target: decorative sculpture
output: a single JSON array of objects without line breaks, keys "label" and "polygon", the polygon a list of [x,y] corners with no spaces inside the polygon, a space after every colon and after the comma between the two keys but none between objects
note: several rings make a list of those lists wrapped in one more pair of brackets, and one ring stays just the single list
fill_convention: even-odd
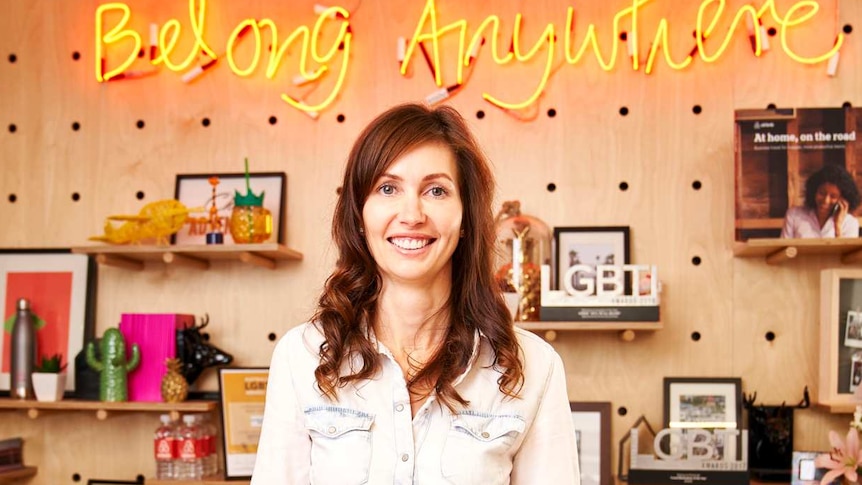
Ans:
[{"label": "decorative sculpture", "polygon": [[88,342],[86,356],[88,365],[100,373],[100,400],[108,402],[123,402],[128,400],[128,391],[127,374],[138,366],[140,359],[140,352],[137,344],[132,344],[131,349],[132,354],[130,360],[126,362],[125,341],[123,335],[118,328],[109,328],[103,335],[99,345],[101,361],[96,358],[94,342]]},{"label": "decorative sculpture", "polygon": [[779,406],[755,405],[757,393],[742,396],[745,409],[749,412],[749,469],[753,477],[763,480],[776,481],[789,481],[792,467],[793,435],[793,409],[805,409],[811,405],[807,385],[804,389],[802,400],[795,406],[787,406],[784,402]]},{"label": "decorative sculpture", "polygon": [[188,393],[188,383],[181,373],[181,363],[179,359],[173,358],[167,358],[166,365],[168,371],[163,377],[161,383],[161,395],[164,402],[174,403],[186,401]]},{"label": "decorative sculpture", "polygon": [[230,364],[233,360],[233,356],[208,342],[209,335],[200,331],[209,324],[209,316],[207,315],[201,318],[201,324],[176,331],[177,356],[182,362],[181,372],[190,386],[192,385],[201,374],[205,368],[215,366]]}]

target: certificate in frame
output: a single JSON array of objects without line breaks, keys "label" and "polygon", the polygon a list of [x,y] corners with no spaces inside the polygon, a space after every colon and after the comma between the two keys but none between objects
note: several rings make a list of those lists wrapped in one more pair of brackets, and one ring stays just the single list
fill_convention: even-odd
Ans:
[{"label": "certificate in frame", "polygon": [[249,479],[253,471],[263,416],[268,376],[268,368],[219,368],[219,389],[223,430],[224,465],[225,479]]}]

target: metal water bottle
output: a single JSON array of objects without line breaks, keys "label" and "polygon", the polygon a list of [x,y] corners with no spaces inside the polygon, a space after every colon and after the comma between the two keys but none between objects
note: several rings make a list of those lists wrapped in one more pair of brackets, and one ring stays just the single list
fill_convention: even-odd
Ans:
[{"label": "metal water bottle", "polygon": [[11,394],[14,399],[34,399],[34,394],[31,375],[33,371],[36,353],[36,340],[34,320],[30,308],[30,302],[24,298],[20,298],[17,303],[17,311],[12,331],[11,348]]}]

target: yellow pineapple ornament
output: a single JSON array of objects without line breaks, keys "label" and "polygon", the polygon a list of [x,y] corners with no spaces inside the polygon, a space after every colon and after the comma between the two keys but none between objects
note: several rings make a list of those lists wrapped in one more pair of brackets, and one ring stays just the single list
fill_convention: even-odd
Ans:
[{"label": "yellow pineapple ornament", "polygon": [[171,403],[181,402],[186,400],[188,392],[188,383],[180,371],[181,367],[180,359],[174,358],[167,358],[166,363],[168,371],[164,376],[161,382],[161,393],[163,401]]}]

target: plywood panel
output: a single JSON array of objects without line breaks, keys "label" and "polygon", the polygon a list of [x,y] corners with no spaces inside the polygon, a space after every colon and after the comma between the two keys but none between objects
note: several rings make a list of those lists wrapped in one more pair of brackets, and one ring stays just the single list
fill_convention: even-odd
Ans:
[{"label": "plywood panel", "polygon": [[[845,39],[838,77],[826,77],[824,64],[805,66],[788,59],[773,36],[772,49],[755,59],[741,27],[724,56],[711,64],[697,58],[687,70],[675,71],[659,59],[652,74],[632,70],[621,41],[618,63],[607,73],[590,53],[575,65],[561,65],[537,103],[515,117],[482,100],[483,92],[512,100],[526,97],[542,76],[541,57],[520,65],[499,66],[491,59],[490,42],[485,45],[466,86],[449,101],[466,116],[493,163],[498,181],[497,201],[521,199],[523,209],[553,226],[630,225],[633,261],[658,265],[664,286],[662,310],[664,329],[623,343],[615,333],[561,333],[553,344],[565,359],[570,399],[612,401],[614,441],[643,413],[655,426],[661,422],[663,376],[740,376],[746,392],[758,392],[759,403],[798,402],[803,388],[817,389],[817,302],[819,270],[839,264],[836,256],[813,256],[773,268],[759,259],[733,259],[733,109],[862,103],[860,68],[862,4],[846,0],[823,2],[810,27],[794,29],[790,46],[807,56],[828,49],[837,29],[848,23],[857,29]],[[215,263],[208,272],[150,264],[141,273],[106,267],[100,269],[96,332],[116,325],[122,312],[175,312],[209,316],[212,342],[234,355],[237,365],[266,366],[276,337],[308,318],[335,257],[329,234],[330,218],[349,147],[363,126],[384,108],[403,101],[419,101],[437,88],[420,54],[407,77],[397,75],[395,37],[412,35],[426,2],[347,1],[354,38],[349,74],[335,104],[315,121],[285,105],[280,94],[303,95],[308,90],[289,83],[298,70],[297,50],[270,81],[261,68],[245,79],[231,74],[223,62],[190,85],[165,69],[146,79],[99,84],[94,81],[93,17],[99,1],[8,0],[0,4],[0,168],[0,247],[78,246],[101,230],[107,214],[136,213],[146,202],[172,197],[177,173],[240,172],[247,156],[253,171],[285,171],[288,176],[287,244],[305,254],[302,263],[281,263],[274,272],[233,262]],[[33,485],[69,483],[74,472],[86,477],[152,475],[151,434],[158,421],[151,415],[129,415],[94,423],[91,414],[64,413],[33,420],[5,411],[0,418],[0,436],[22,435],[27,441],[27,461],[41,466]],[[470,2],[436,0],[441,26],[464,18],[472,30],[488,15],[499,15],[501,56],[508,47],[516,13],[523,13],[523,46],[530,47],[548,23],[554,23],[562,43],[567,7],[576,8],[575,49],[593,22],[605,56],[611,52],[613,17],[631,2],[498,1]],[[314,24],[313,0],[285,1],[206,1],[206,37],[220,56],[229,33],[244,17],[272,18],[283,37],[298,26]],[[668,19],[670,56],[679,62],[691,49],[698,3],[655,0],[638,10],[641,63],[661,20]],[[148,23],[178,18],[184,29],[175,60],[190,49],[188,1],[126,0],[133,13],[130,25],[146,36]],[[815,408],[797,412],[796,449],[826,449],[828,428],[844,429],[847,419]],[[454,83],[456,35],[443,39],[444,84]],[[334,81],[337,65],[308,97],[309,103],[323,99]],[[733,12],[748,2],[731,1],[718,29],[726,32]],[[207,371],[196,388],[215,390],[214,372]],[[793,2],[779,0],[776,11],[784,14]],[[56,445],[62,451],[52,459],[45,447]],[[622,17],[621,29],[631,31],[630,17]],[[717,48],[716,36],[706,41],[709,52]],[[237,51],[248,56],[248,44]]]}]

